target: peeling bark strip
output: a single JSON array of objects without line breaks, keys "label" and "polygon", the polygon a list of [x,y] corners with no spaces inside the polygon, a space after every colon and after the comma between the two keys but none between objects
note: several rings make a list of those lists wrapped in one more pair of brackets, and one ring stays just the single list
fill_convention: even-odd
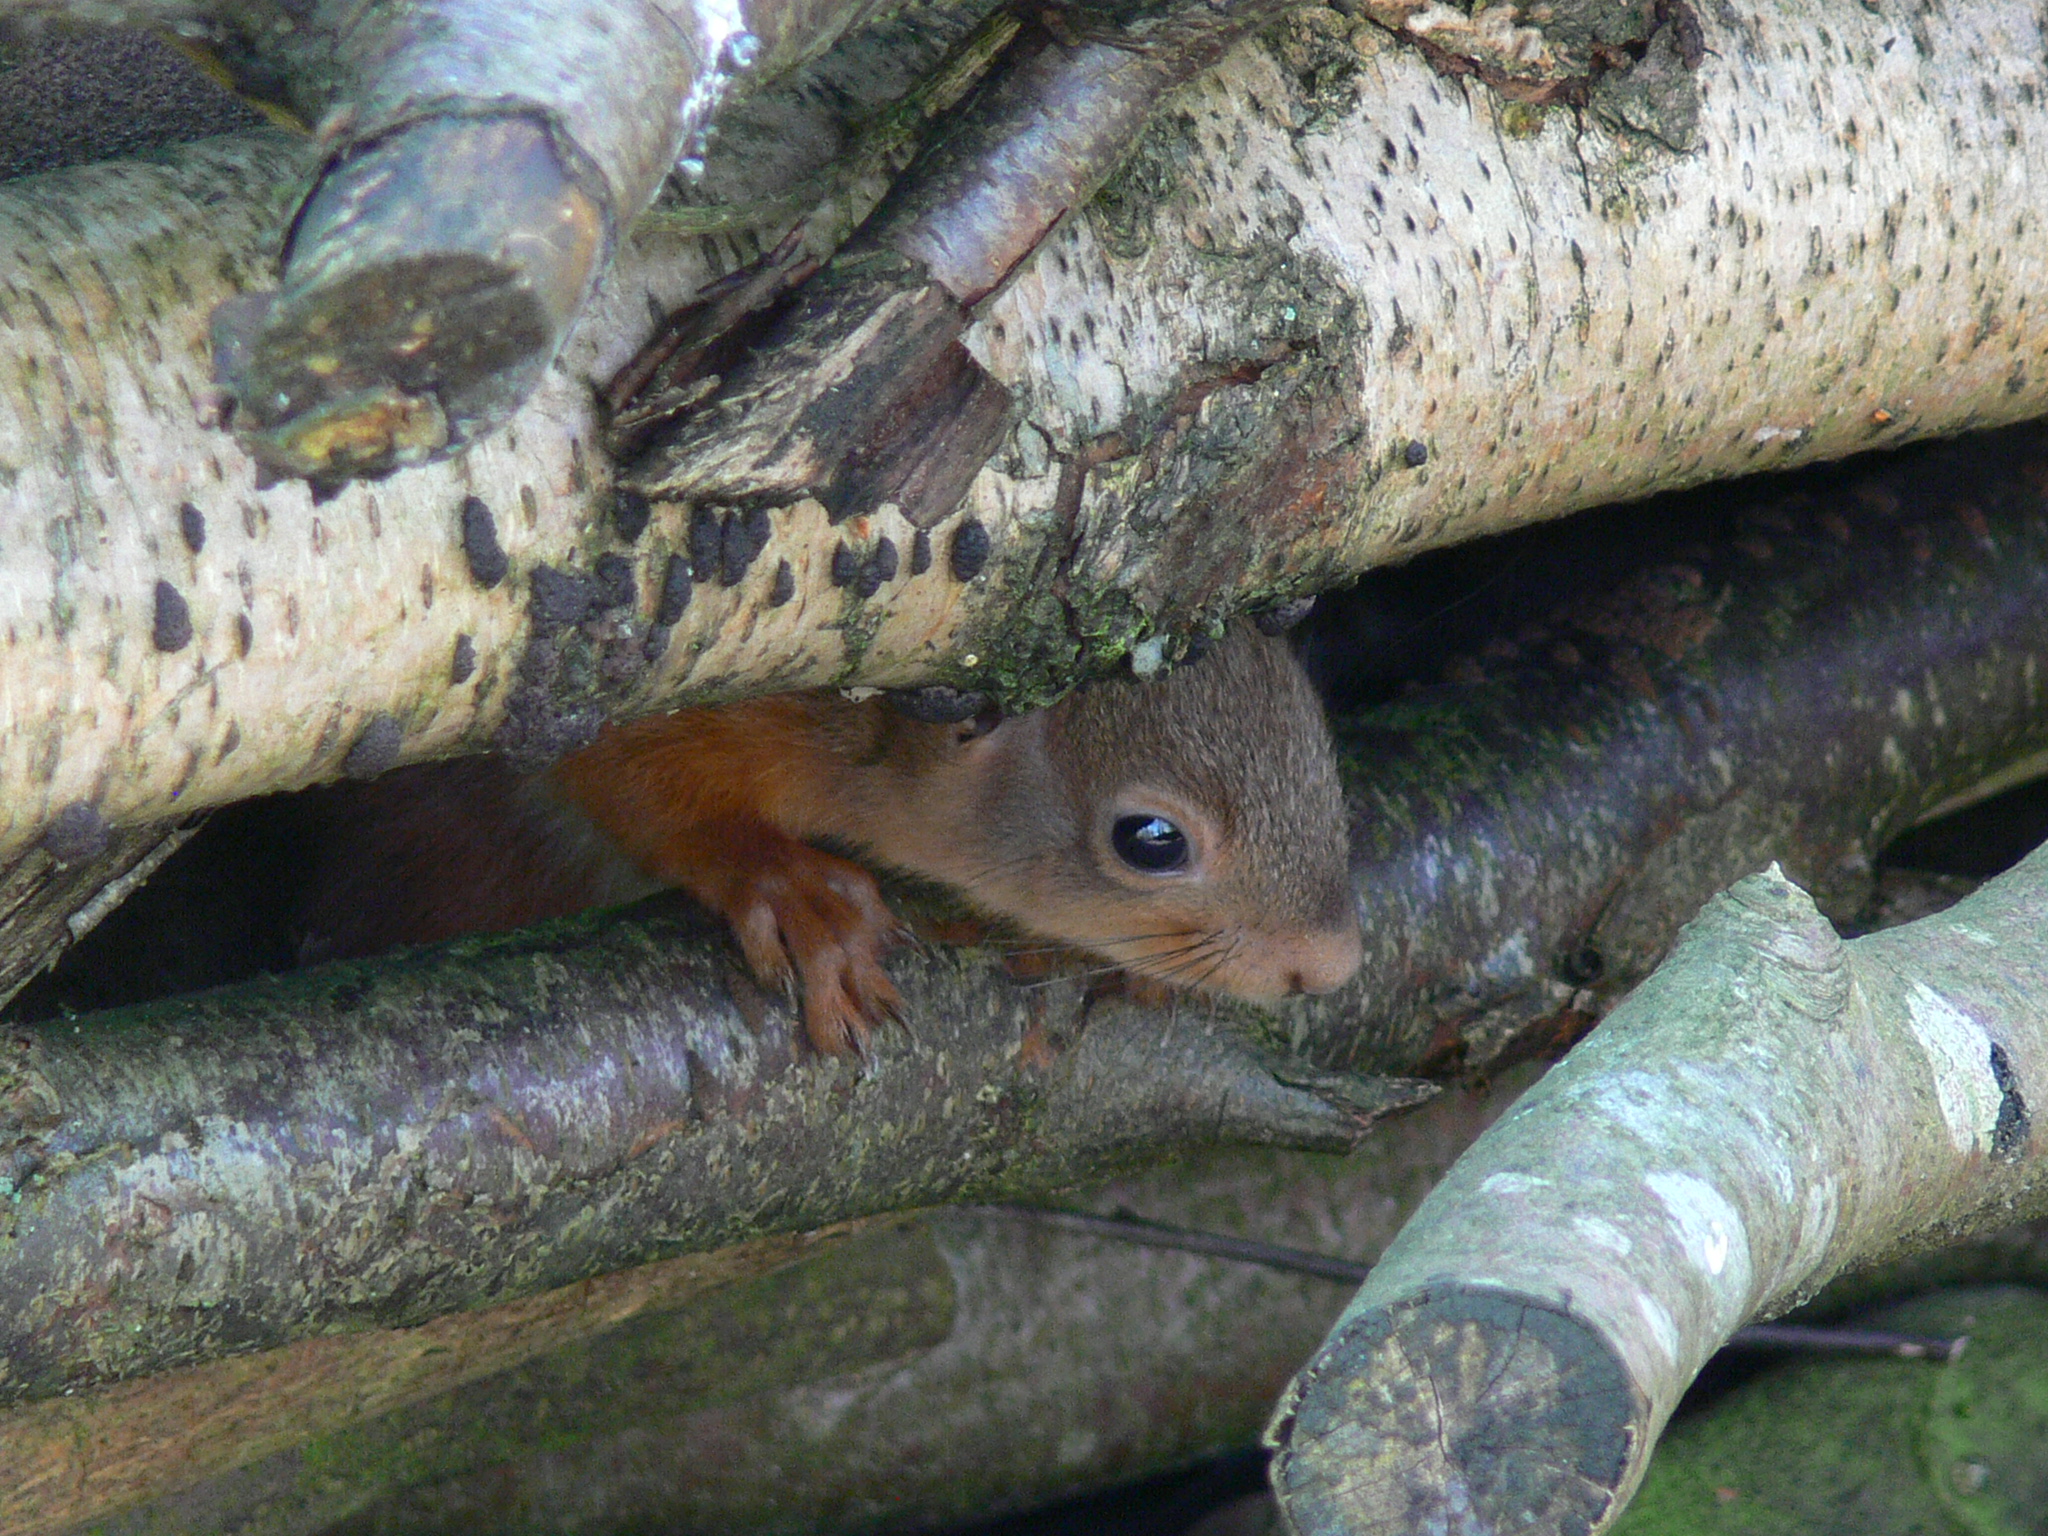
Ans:
[{"label": "peeling bark strip", "polygon": [[[1081,204],[1122,160],[1163,96],[1217,62],[1230,46],[1286,9],[1279,0],[1233,0],[1140,20],[1101,39],[1064,47],[1036,29],[1011,44],[990,85],[968,103],[812,287],[801,310],[768,338],[759,357],[737,366],[711,401],[685,396],[655,466],[635,482],[650,497],[736,501],[816,497],[835,523],[893,505],[920,531],[951,513],[1006,432],[1010,400],[958,345],[977,305],[1031,255],[1055,223]],[[624,404],[635,444],[662,421]],[[672,393],[689,380],[671,370],[660,377],[658,393]],[[735,433],[734,406],[754,415]],[[807,355],[818,363],[807,371],[794,363]]]},{"label": "peeling bark strip", "polygon": [[[111,832],[83,805],[72,821],[72,838],[45,839],[44,845],[0,868],[0,1008],[67,949],[88,934],[189,837],[189,831],[148,827]],[[66,828],[61,817],[52,832]]]},{"label": "peeling bark strip", "polygon": [[[931,534],[932,565],[862,601],[826,569],[842,531],[916,552],[918,528],[896,503],[831,529],[823,503],[713,495],[726,464],[751,464],[787,424],[769,408],[807,389],[815,354],[756,360],[760,389],[699,460],[671,465],[723,511],[766,509],[774,537],[737,588],[716,588],[700,569],[688,611],[654,635],[668,559],[686,548],[687,507],[656,503],[632,550],[637,600],[522,674],[535,566],[587,575],[619,542],[589,389],[618,372],[647,334],[649,297],[672,310],[713,276],[699,242],[636,233],[525,411],[462,458],[343,490],[317,507],[299,484],[259,490],[252,461],[192,415],[209,386],[205,319],[219,300],[261,285],[307,152],[260,140],[199,146],[160,164],[93,168],[0,190],[0,341],[19,366],[1,374],[0,713],[29,727],[0,735],[0,856],[30,845],[64,806],[86,802],[118,828],[332,776],[374,715],[400,721],[404,762],[507,740],[553,750],[606,717],[780,687],[929,684],[1026,703],[1162,634],[1178,643],[1224,609],[1260,605],[1418,549],[1618,496],[2046,410],[2047,258],[2009,192],[2048,151],[2040,18],[2020,4],[1966,5],[1897,21],[1848,3],[1702,17],[1699,148],[1681,156],[1604,119],[1498,102],[1478,84],[1449,82],[1380,29],[1316,10],[1282,20],[1171,99],[1101,196],[1049,235],[963,333],[976,369],[1010,398],[1005,435]],[[497,589],[475,590],[455,530],[468,495],[491,507],[509,571]],[[150,598],[161,579],[187,601],[194,639],[174,654],[152,648]],[[969,518],[989,535],[987,564],[962,588],[943,558]],[[477,672],[450,684],[459,635],[471,636]],[[854,315],[833,364],[868,358]],[[206,520],[200,554],[181,540],[184,504]]]},{"label": "peeling bark strip", "polygon": [[2025,1103],[2048,1084],[2048,848],[1941,915],[1847,944],[1778,869],[1742,881],[1707,907],[1668,962],[1458,1162],[1387,1251],[1328,1340],[1291,1387],[1270,1428],[1276,1488],[1303,1536],[1470,1521],[1482,1529],[1580,1533],[1608,1525],[1638,1484],[1657,1435],[1698,1369],[1746,1319],[1795,1306],[1847,1267],[1944,1244],[2048,1212],[2048,1164]]},{"label": "peeling bark strip", "polygon": [[1048,1190],[1140,1161],[1158,1148],[1248,1141],[1347,1150],[1379,1114],[1429,1095],[1424,1086],[1317,1073],[1260,1052],[1206,1008],[1186,1005],[1171,1016],[1099,1004],[1078,1036],[1079,991],[1026,994],[956,955],[913,958],[895,967],[916,1037],[892,1040],[867,1074],[797,1054],[794,1016],[727,975],[721,953],[669,916],[639,922],[559,927],[515,940],[458,945],[377,966],[342,965],[103,1018],[95,1027],[22,1028],[0,1041],[0,1171],[19,1199],[0,1206],[0,1314],[6,1333],[0,1399],[16,1402],[359,1324],[405,1325],[670,1255],[903,1206]]}]

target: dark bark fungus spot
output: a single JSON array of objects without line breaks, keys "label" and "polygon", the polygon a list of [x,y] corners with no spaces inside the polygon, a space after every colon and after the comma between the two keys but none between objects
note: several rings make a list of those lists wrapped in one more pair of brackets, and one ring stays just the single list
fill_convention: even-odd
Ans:
[{"label": "dark bark fungus spot", "polygon": [[671,626],[679,620],[691,602],[694,587],[690,561],[681,554],[671,554],[667,562],[655,614],[655,622],[662,626]]},{"label": "dark bark fungus spot", "polygon": [[61,809],[42,833],[41,846],[48,855],[60,863],[69,864],[96,857],[107,849],[111,829],[94,805],[84,801],[76,801]]},{"label": "dark bark fungus spot", "polygon": [[507,701],[507,714],[492,738],[493,748],[506,754],[515,766],[536,769],[590,743],[604,723],[603,711],[594,707],[560,707],[550,698],[545,679],[517,690]]},{"label": "dark bark fungus spot", "polygon": [[861,562],[857,551],[848,544],[841,543],[835,549],[830,562],[830,579],[833,587],[842,588],[850,586],[860,574]]},{"label": "dark bark fungus spot", "polygon": [[707,507],[696,507],[691,512],[688,536],[688,545],[695,580],[700,582],[712,580],[717,576],[722,558],[725,524],[717,512]]},{"label": "dark bark fungus spot", "polygon": [[1264,635],[1275,636],[1288,632],[1306,618],[1316,605],[1316,596],[1311,595],[1290,600],[1258,613],[1254,618],[1255,627]]},{"label": "dark bark fungus spot", "polygon": [[1584,945],[1561,953],[1556,960],[1556,971],[1561,980],[1574,987],[1586,987],[1596,982],[1605,974],[1605,960],[1601,951],[1593,945]]},{"label": "dark bark fungus spot", "polygon": [[509,562],[498,540],[494,516],[482,498],[472,495],[464,499],[461,510],[461,537],[463,550],[473,579],[485,590],[495,588],[508,574]]},{"label": "dark bark fungus spot", "polygon": [[991,551],[991,539],[985,526],[976,519],[968,519],[958,527],[951,542],[949,560],[951,570],[955,578],[962,582],[971,581],[984,567]]},{"label": "dark bark fungus spot", "polygon": [[192,503],[187,501],[180,504],[178,511],[180,533],[190,552],[196,556],[202,552],[206,535],[205,519],[201,511]]},{"label": "dark bark fungus spot", "polygon": [[863,564],[853,587],[855,594],[862,599],[872,598],[887,581],[893,577],[898,565],[898,557],[893,541],[881,539]]},{"label": "dark bark fungus spot", "polygon": [[1405,446],[1402,456],[1404,464],[1410,468],[1420,468],[1428,462],[1429,450],[1421,440],[1411,440]]},{"label": "dark bark fungus spot", "polygon": [[152,628],[152,644],[157,651],[168,653],[179,651],[192,641],[193,631],[188,605],[183,596],[167,581],[159,580],[155,586]]},{"label": "dark bark fungus spot", "polygon": [[465,632],[456,636],[451,663],[450,676],[451,685],[461,685],[475,673],[477,660],[473,638]]},{"label": "dark bark fungus spot", "polygon": [[345,777],[358,780],[374,778],[397,764],[403,741],[403,731],[398,721],[390,714],[380,713],[373,717],[348,752],[342,766]]},{"label": "dark bark fungus spot", "polygon": [[535,568],[531,577],[531,611],[535,628],[544,634],[581,622],[592,614],[597,607],[598,591],[596,584],[589,579],[542,564]]},{"label": "dark bark fungus spot", "polygon": [[719,581],[726,587],[737,586],[744,578],[754,561],[766,548],[772,535],[772,520],[765,508],[743,515],[736,514],[727,519],[723,532],[721,559],[719,565]]},{"label": "dark bark fungus spot", "polygon": [[893,691],[884,696],[896,711],[911,719],[927,724],[954,724],[975,718],[989,708],[988,696],[978,692],[960,690],[941,685],[931,685],[919,688]]},{"label": "dark bark fungus spot", "polygon": [[600,609],[606,611],[631,605],[635,601],[636,589],[632,563],[626,556],[615,553],[607,553],[599,557],[594,565],[594,575],[597,589],[597,603]]},{"label": "dark bark fungus spot", "polygon": [[237,649],[240,657],[246,659],[253,648],[253,624],[247,614],[237,614],[235,620],[235,629]]},{"label": "dark bark fungus spot", "polygon": [[772,608],[784,605],[793,598],[795,591],[795,580],[792,566],[788,560],[780,560],[775,571],[766,605]]},{"label": "dark bark fungus spot", "polygon": [[916,531],[913,540],[909,566],[909,574],[914,577],[924,575],[929,569],[932,562],[932,551],[930,535],[927,530],[921,528]]},{"label": "dark bark fungus spot", "polygon": [[728,588],[736,586],[743,580],[753,558],[753,551],[749,549],[745,529],[737,520],[728,518],[725,524],[716,575],[719,584]]},{"label": "dark bark fungus spot", "polygon": [[644,494],[628,488],[619,488],[614,491],[611,506],[612,521],[619,537],[628,544],[637,542],[649,523],[651,515],[651,504]]},{"label": "dark bark fungus spot", "polygon": [[1990,1047],[1990,1065],[1995,1081],[2001,1092],[2001,1101],[1992,1136],[1992,1153],[1999,1161],[2017,1163],[2024,1153],[2031,1129],[2029,1110],[2008,1053],[1995,1041]]}]

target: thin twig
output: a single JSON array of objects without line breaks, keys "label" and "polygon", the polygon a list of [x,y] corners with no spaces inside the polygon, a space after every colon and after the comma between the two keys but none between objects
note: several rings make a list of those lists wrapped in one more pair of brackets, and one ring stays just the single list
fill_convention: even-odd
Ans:
[{"label": "thin twig", "polygon": [[[1371,1265],[1286,1246],[1152,1222],[1127,1211],[1106,1215],[1012,1204],[1000,1204],[977,1208],[985,1211],[1025,1219],[1051,1228],[1153,1247],[1173,1249],[1351,1284],[1363,1283]],[[1774,1348],[1880,1354],[1944,1362],[1961,1357],[1969,1336],[1946,1338],[1879,1330],[1759,1323],[1737,1330],[1725,1347],[1740,1349]]]}]

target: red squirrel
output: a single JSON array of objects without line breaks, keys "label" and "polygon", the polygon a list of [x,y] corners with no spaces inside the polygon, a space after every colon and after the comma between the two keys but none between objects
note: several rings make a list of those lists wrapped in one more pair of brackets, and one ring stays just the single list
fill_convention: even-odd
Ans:
[{"label": "red squirrel", "polygon": [[688,892],[727,920],[755,976],[777,985],[800,979],[806,1031],[821,1053],[857,1052],[900,1000],[879,959],[902,931],[868,869],[808,842],[825,838],[874,863],[951,886],[983,912],[1151,979],[1257,1001],[1337,988],[1357,970],[1363,949],[1350,881],[1343,800],[1320,701],[1286,643],[1238,623],[1204,654],[1156,680],[1116,679],[1080,689],[1048,708],[996,720],[942,725],[911,720],[879,696],[856,702],[822,689],[616,724],[544,773],[522,776],[486,758],[401,771],[367,787],[341,858],[318,873],[306,919],[309,959],[520,925],[672,885]]}]

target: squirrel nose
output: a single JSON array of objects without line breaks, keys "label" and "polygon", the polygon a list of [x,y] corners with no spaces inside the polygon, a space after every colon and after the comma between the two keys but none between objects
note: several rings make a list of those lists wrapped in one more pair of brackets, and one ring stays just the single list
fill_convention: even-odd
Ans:
[{"label": "squirrel nose", "polygon": [[1325,993],[1338,989],[1353,976],[1362,962],[1362,934],[1355,923],[1338,930],[1308,935],[1300,941],[1296,966],[1290,974],[1291,992],[1296,993]]}]

